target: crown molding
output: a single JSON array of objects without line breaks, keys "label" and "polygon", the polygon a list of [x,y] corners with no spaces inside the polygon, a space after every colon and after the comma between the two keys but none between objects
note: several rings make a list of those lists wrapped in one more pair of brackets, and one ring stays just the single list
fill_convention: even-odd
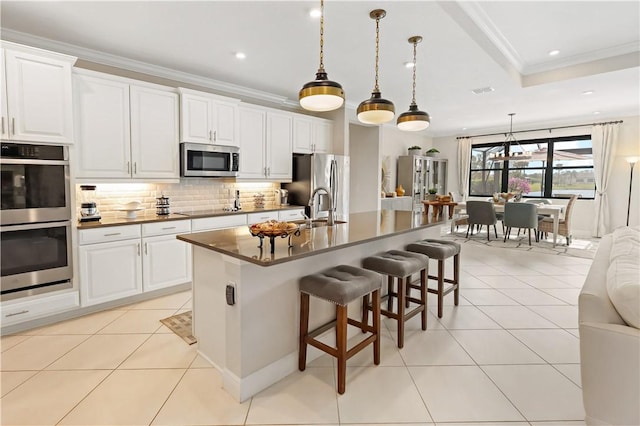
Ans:
[{"label": "crown molding", "polygon": [[299,108],[298,103],[285,97],[271,93],[197,75],[126,58],[82,47],[12,30],[2,29],[2,39],[12,42],[24,44],[35,47],[74,56],[80,59],[100,64],[149,75],[208,88],[228,94],[260,100],[293,108]]}]

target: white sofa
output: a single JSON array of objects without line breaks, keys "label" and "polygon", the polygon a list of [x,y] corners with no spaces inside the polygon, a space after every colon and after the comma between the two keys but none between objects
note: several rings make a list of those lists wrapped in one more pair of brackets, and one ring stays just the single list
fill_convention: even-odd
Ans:
[{"label": "white sofa", "polygon": [[[585,422],[589,425],[640,425],[640,331],[636,320],[640,314],[640,306],[635,306],[638,301],[633,299],[637,293],[632,282],[637,279],[637,275],[639,262],[635,233],[632,228],[625,228],[603,237],[579,297],[579,320],[581,371],[583,400],[586,414]],[[615,270],[626,269],[621,280],[626,280],[626,291],[632,290],[621,301],[620,294],[612,293],[611,285],[621,274]],[[622,255],[623,267],[615,266]],[[640,289],[640,283],[636,282],[636,287]]]}]

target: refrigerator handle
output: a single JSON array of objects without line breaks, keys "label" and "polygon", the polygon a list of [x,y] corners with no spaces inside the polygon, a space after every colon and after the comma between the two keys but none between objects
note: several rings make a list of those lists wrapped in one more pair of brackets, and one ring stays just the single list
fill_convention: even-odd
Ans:
[{"label": "refrigerator handle", "polygon": [[333,208],[334,212],[336,211],[338,190],[337,185],[338,180],[337,177],[337,162],[335,159],[331,161],[330,184],[332,194],[331,194],[333,201]]}]

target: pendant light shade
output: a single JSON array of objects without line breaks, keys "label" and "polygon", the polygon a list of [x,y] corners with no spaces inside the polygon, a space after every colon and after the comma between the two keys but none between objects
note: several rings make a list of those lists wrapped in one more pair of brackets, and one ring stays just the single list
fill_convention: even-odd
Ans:
[{"label": "pendant light shade", "polygon": [[430,118],[429,114],[423,111],[420,111],[416,103],[415,97],[416,79],[416,59],[417,43],[422,41],[422,36],[413,36],[408,39],[409,43],[413,44],[413,74],[412,97],[412,101],[409,108],[409,111],[402,113],[397,120],[397,125],[400,130],[407,131],[420,131],[426,129],[430,124]]},{"label": "pendant light shade", "polygon": [[360,104],[357,109],[357,116],[359,121],[366,124],[381,124],[392,120],[395,114],[395,109],[394,104],[390,101],[382,98],[378,83],[379,38],[379,21],[386,16],[386,11],[381,9],[377,9],[370,12],[370,17],[376,20],[376,43],[375,66],[375,83],[371,97]]},{"label": "pendant light shade", "polygon": [[339,83],[329,80],[325,71],[323,61],[324,29],[324,1],[321,0],[320,7],[321,14],[320,17],[320,63],[315,80],[305,84],[299,93],[299,100],[301,107],[307,110],[321,112],[334,110],[340,108],[344,102],[344,92],[342,87]]}]

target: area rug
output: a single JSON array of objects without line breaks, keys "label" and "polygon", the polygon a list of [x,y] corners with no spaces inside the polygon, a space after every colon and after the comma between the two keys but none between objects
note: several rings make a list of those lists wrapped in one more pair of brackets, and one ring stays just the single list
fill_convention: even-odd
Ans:
[{"label": "area rug", "polygon": [[528,243],[528,236],[524,230],[518,237],[513,229],[510,238],[503,242],[503,235],[498,228],[498,239],[491,228],[490,241],[487,241],[487,235],[486,226],[482,231],[474,233],[470,238],[466,238],[466,227],[460,227],[458,231],[451,233],[449,226],[441,227],[441,238],[451,240],[463,244],[482,245],[491,247],[511,249],[557,255],[570,256],[589,259],[593,259],[599,243],[599,239],[595,238],[578,238],[574,236],[570,245],[566,246],[566,239],[563,237],[558,237],[556,247],[553,247],[553,236],[551,235],[546,239],[542,239],[538,242],[535,242],[535,238],[532,234],[532,242],[530,247]]},{"label": "area rug", "polygon": [[191,345],[197,342],[196,338],[192,334],[192,311],[188,311],[160,320],[161,324],[162,323],[170,329],[177,335],[190,345]]}]

